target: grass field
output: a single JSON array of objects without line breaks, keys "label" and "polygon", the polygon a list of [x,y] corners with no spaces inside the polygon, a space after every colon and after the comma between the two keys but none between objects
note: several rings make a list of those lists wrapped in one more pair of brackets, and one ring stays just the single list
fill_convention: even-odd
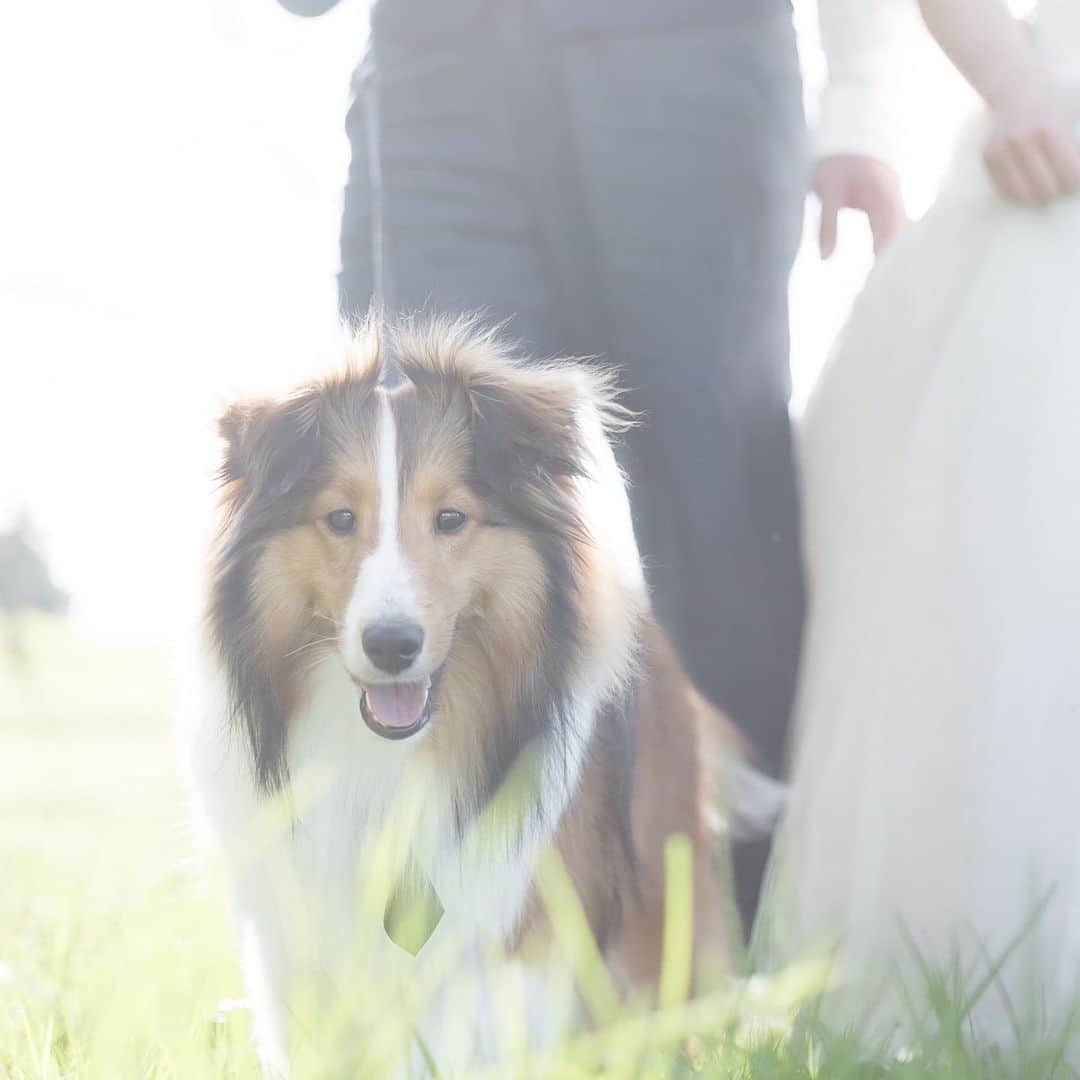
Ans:
[{"label": "grass field", "polygon": [[[172,741],[167,661],[160,651],[98,645],[81,639],[61,621],[29,620],[21,629],[21,659],[3,646],[0,669],[0,1078],[255,1077],[259,1072],[249,1047],[250,1016],[243,1005],[223,897],[194,859]],[[1033,1040],[1008,1055],[972,1046],[961,1001],[969,989],[951,985],[947,976],[928,976],[925,993],[934,1018],[901,1056],[886,1056],[852,1035],[829,1032],[814,1020],[813,969],[766,983],[739,984],[717,999],[658,1015],[616,1017],[603,1029],[542,1059],[523,1057],[493,1075],[642,1077],[653,1076],[879,1078],[1069,1076],[1058,1040]],[[373,1074],[334,1057],[311,1056],[296,1074],[332,1077]]]}]

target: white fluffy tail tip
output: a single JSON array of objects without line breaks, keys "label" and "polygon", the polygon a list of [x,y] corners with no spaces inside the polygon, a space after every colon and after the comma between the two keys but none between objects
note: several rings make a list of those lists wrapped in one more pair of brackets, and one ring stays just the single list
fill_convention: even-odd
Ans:
[{"label": "white fluffy tail tip", "polygon": [[768,776],[740,760],[731,762],[731,771],[728,778],[727,805],[730,836],[735,840],[751,840],[769,835],[786,809],[789,789],[787,785]]}]

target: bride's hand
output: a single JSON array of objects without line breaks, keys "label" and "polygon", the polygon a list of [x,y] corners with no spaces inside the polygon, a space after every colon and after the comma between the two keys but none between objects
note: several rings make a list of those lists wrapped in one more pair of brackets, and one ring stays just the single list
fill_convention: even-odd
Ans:
[{"label": "bride's hand", "polygon": [[1004,196],[1028,205],[1039,205],[1080,189],[1080,96],[1076,91],[1049,84],[1037,89],[1008,94],[993,111],[994,125],[984,148],[984,161],[994,183]]}]

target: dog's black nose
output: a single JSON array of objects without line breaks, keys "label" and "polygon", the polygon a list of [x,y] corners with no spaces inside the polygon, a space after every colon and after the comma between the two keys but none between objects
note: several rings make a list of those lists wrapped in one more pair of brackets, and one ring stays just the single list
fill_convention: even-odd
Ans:
[{"label": "dog's black nose", "polygon": [[363,647],[370,660],[382,671],[395,675],[407,669],[420,653],[424,642],[424,631],[420,625],[411,621],[386,621],[371,624],[363,631],[362,638]]}]

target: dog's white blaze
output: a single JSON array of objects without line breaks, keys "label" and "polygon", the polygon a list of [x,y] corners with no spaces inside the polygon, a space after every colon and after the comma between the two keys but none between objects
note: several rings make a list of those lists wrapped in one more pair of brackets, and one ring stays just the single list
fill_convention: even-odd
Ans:
[{"label": "dog's white blaze", "polygon": [[379,489],[379,537],[376,551],[394,552],[397,547],[397,534],[399,510],[399,482],[396,426],[389,398],[383,391],[380,403],[379,430],[377,455],[377,469]]},{"label": "dog's white blaze", "polygon": [[372,622],[382,619],[414,619],[417,615],[411,572],[400,544],[400,472],[397,443],[397,428],[390,400],[385,391],[380,391],[376,465],[378,489],[378,534],[375,548],[359,567],[357,578],[345,615],[345,656],[350,669],[355,676],[375,675],[362,648],[361,639],[364,628]]}]

